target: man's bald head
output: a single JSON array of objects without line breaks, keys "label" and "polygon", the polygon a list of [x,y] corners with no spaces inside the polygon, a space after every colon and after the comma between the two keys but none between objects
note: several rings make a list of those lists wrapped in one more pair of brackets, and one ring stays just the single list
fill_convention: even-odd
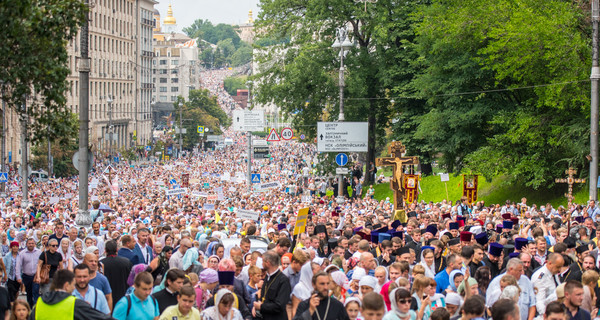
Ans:
[{"label": "man's bald head", "polygon": [[558,274],[561,270],[561,269],[565,262],[565,260],[561,254],[555,253],[551,253],[548,257],[546,263],[546,265],[548,269],[553,275]]},{"label": "man's bald head", "polygon": [[88,253],[86,254],[85,254],[83,263],[87,265],[91,270],[92,272],[96,272],[98,268],[98,258],[96,254],[92,253]]},{"label": "man's bald head", "polygon": [[373,254],[369,252],[363,252],[362,254],[361,252],[360,260],[361,264],[363,267],[367,272],[370,270],[375,269],[376,266],[375,263]]},{"label": "man's bald head", "polygon": [[180,245],[180,251],[183,253],[185,253],[188,249],[192,247],[192,243],[190,239],[186,238],[185,238],[181,240]]}]

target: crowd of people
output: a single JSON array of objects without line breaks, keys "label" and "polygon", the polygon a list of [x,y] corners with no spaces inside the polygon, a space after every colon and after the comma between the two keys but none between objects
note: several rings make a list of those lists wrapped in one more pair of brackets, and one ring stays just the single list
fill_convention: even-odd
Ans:
[{"label": "crowd of people", "polygon": [[[94,221],[89,230],[74,223],[78,208],[77,177],[30,183],[27,202],[20,193],[20,177],[11,174],[6,195],[0,202],[0,318],[21,319],[114,319],[124,320],[177,319],[236,319],[451,320],[493,319],[498,320],[588,320],[598,317],[600,302],[597,223],[600,207],[593,201],[567,208],[530,204],[526,200],[490,205],[482,201],[470,204],[466,198],[438,203],[414,202],[399,212],[389,200],[376,200],[372,186],[362,192],[362,166],[357,164],[345,183],[353,192],[344,194],[344,203],[337,202],[337,180],[318,175],[315,145],[293,141],[271,144],[269,159],[246,159],[246,137],[241,133],[225,131],[234,144],[223,149],[193,152],[181,159],[140,165],[122,162],[116,165],[97,161],[90,176],[90,213]],[[262,184],[249,185],[245,169],[251,160],[253,173],[260,173]],[[207,84],[218,90],[218,80],[208,77]],[[376,168],[369,168],[367,174],[376,175]],[[308,207],[307,216],[298,214]]]}]

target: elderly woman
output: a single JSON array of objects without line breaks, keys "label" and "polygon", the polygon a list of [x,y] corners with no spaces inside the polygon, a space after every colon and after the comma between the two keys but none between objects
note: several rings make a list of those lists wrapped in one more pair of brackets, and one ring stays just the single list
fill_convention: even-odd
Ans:
[{"label": "elderly woman", "polygon": [[46,283],[40,283],[40,293],[43,294],[49,291],[52,280],[54,275],[56,271],[62,269],[63,264],[62,263],[63,259],[61,254],[57,252],[58,248],[58,242],[55,238],[48,241],[48,250],[42,252],[39,257],[38,264],[35,277],[34,282],[38,282],[42,280],[41,279],[42,269],[45,268],[49,269],[48,273],[49,277],[49,281]]},{"label": "elderly woman", "polygon": [[214,306],[208,308],[202,311],[200,319],[211,320],[217,320],[221,319],[234,320],[242,320],[243,318],[239,310],[234,307],[235,298],[232,292],[226,289],[220,289],[215,296],[215,301]]},{"label": "elderly woman", "polygon": [[62,256],[62,268],[60,269],[64,269],[73,270],[72,259],[71,261],[72,253],[72,249],[70,244],[70,240],[67,238],[63,238],[60,242],[60,247],[58,251]]}]

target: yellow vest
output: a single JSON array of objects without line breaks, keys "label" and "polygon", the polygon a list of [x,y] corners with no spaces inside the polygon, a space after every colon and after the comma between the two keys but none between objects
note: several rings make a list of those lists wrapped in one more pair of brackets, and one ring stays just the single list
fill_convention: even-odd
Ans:
[{"label": "yellow vest", "polygon": [[35,320],[56,320],[60,319],[69,320],[74,319],[74,310],[76,297],[70,296],[58,303],[53,305],[48,305],[43,302],[40,296],[35,307],[36,310],[35,315]]}]

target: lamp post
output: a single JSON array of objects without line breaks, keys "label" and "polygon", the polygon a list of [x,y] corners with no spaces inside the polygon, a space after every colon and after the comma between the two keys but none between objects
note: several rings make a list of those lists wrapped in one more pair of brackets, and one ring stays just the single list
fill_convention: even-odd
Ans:
[{"label": "lamp post", "polygon": [[591,116],[590,139],[590,150],[591,160],[590,164],[589,195],[590,200],[597,200],[598,188],[597,190],[598,176],[598,167],[599,163],[598,154],[598,138],[599,116],[599,96],[598,88],[600,77],[600,69],[598,61],[598,56],[599,52],[598,45],[598,26],[600,15],[599,0],[592,0],[592,23],[593,27],[592,46],[592,66],[590,80],[591,78]]},{"label": "lamp post", "polygon": [[179,136],[179,151],[178,158],[180,158],[182,153],[182,146],[183,148],[182,141],[182,123],[183,119],[182,117],[183,103],[180,101],[178,105],[179,106],[180,116]]},{"label": "lamp post", "polygon": [[112,163],[113,159],[112,147],[113,143],[114,135],[114,127],[112,121],[112,103],[113,101],[110,95],[107,97],[107,101],[109,109],[108,113],[109,117],[109,163]]},{"label": "lamp post", "polygon": [[[345,56],[349,50],[353,47],[353,43],[349,40],[348,33],[346,27],[342,27],[337,29],[336,34],[336,39],[332,46],[332,48],[341,50],[339,55],[340,59],[339,80],[339,114],[338,121],[342,123],[345,119],[344,114],[344,71],[345,69],[344,64],[344,60]],[[343,190],[344,186],[343,179],[343,175],[339,174],[338,177],[338,195],[337,202],[340,204],[344,202]]]}]

